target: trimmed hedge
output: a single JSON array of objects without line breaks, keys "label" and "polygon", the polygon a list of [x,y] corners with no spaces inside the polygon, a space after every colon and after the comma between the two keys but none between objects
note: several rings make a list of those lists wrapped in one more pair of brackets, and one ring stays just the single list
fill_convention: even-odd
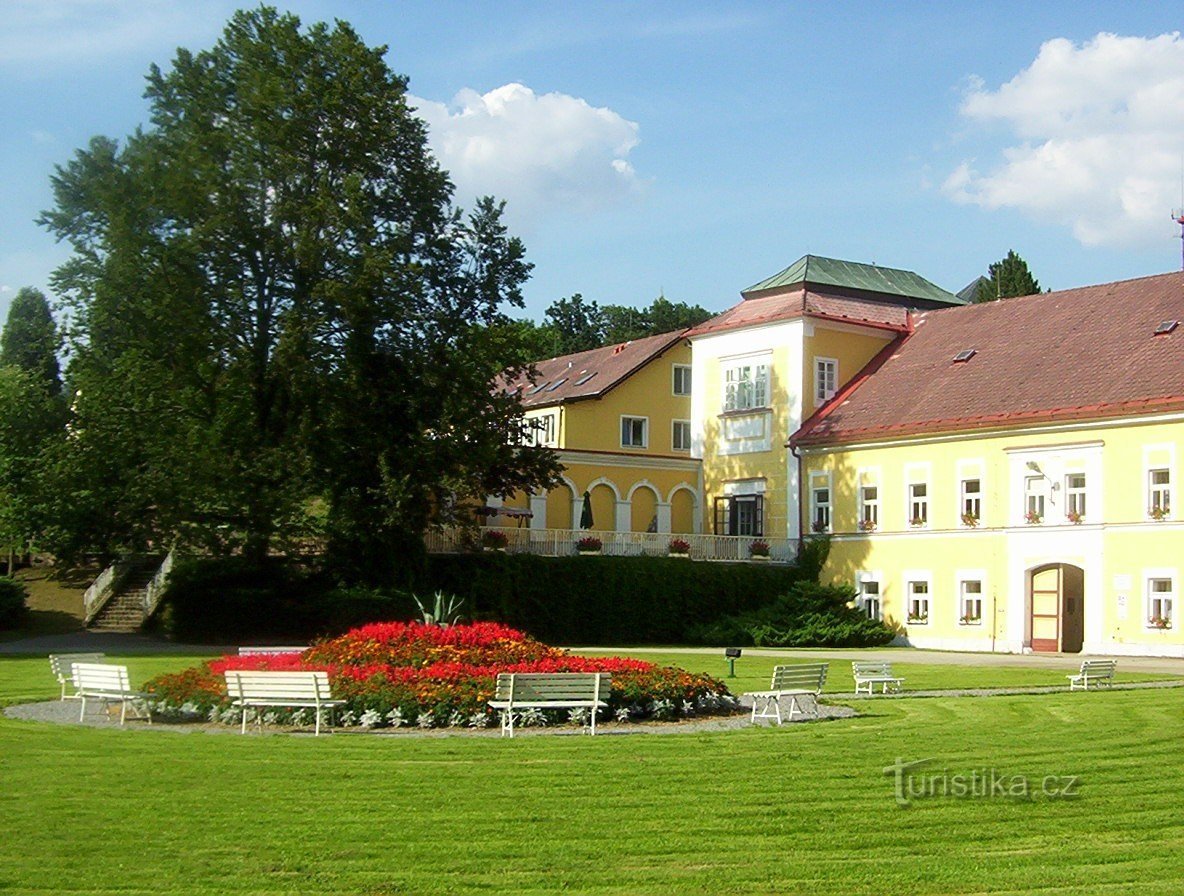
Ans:
[{"label": "trimmed hedge", "polygon": [[10,577],[0,577],[0,630],[20,628],[25,622],[27,618],[27,599],[28,593],[25,584]]}]

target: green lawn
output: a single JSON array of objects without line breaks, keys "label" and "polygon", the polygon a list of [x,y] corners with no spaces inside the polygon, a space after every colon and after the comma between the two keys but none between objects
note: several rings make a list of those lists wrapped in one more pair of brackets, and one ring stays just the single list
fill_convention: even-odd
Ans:
[{"label": "green lawn", "polygon": [[[1110,894],[1184,892],[1184,799],[1173,779],[1184,734],[1183,691],[1169,690],[863,702],[859,719],[706,735],[488,738],[266,737],[107,730],[0,721],[0,890],[17,893],[328,893],[363,894],[508,893],[905,894],[970,893]],[[1077,776],[1077,799],[925,797],[901,809],[883,769],[899,759],[933,759],[926,771],[954,775],[985,769],[1025,777],[1039,790],[1045,776]],[[0,660],[0,701],[52,695],[44,658]],[[134,658],[133,677],[190,664],[191,658]]]}]

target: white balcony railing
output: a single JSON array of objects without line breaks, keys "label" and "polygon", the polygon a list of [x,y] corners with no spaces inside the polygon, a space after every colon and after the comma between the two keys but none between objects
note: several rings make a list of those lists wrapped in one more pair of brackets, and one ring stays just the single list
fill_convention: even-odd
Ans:
[{"label": "white balcony railing", "polygon": [[763,541],[770,546],[770,559],[775,562],[791,562],[796,558],[797,544],[795,540],[736,536],[670,533],[613,532],[583,530],[539,529],[504,527],[481,528],[475,538],[471,530],[451,529],[428,533],[425,540],[428,553],[457,553],[475,550],[481,543],[480,534],[491,530],[504,534],[507,540],[506,551],[510,553],[529,553],[546,556],[569,556],[577,553],[577,544],[582,538],[595,537],[602,542],[602,554],[610,556],[666,556],[671,539],[680,539],[690,544],[690,555],[693,560],[736,561],[751,559],[750,547],[754,542]]}]

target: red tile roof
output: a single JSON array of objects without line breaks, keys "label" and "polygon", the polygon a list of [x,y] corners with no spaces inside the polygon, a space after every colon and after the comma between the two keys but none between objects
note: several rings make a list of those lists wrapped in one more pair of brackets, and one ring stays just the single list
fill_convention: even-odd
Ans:
[{"label": "red tile roof", "polygon": [[802,288],[791,292],[761,297],[748,298],[721,314],[691,329],[687,335],[692,337],[808,316],[874,326],[881,329],[904,330],[907,326],[907,308],[894,302],[835,295],[808,288]]},{"label": "red tile roof", "polygon": [[679,342],[686,334],[685,329],[536,362],[534,366],[538,374],[532,385],[524,374],[510,383],[508,389],[522,388],[521,404],[527,408],[542,407],[566,402],[598,397],[606,393],[640,368]]},{"label": "red tile roof", "polygon": [[[797,446],[840,444],[859,440],[970,430],[1029,423],[1093,419],[1184,408],[1184,324],[1165,335],[1153,335],[1160,321],[1184,319],[1184,272],[917,314],[914,332],[901,340],[876,369],[810,417],[790,440]],[[966,362],[954,362],[956,354],[972,349],[976,353]]]}]

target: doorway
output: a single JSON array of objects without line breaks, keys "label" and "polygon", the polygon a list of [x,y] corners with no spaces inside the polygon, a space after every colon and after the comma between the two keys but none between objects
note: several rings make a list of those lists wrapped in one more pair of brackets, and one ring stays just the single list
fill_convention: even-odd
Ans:
[{"label": "doorway", "polygon": [[1028,579],[1029,631],[1030,646],[1034,652],[1054,652],[1077,653],[1082,650],[1084,635],[1084,573],[1081,568],[1068,564],[1053,564],[1031,569]]}]

